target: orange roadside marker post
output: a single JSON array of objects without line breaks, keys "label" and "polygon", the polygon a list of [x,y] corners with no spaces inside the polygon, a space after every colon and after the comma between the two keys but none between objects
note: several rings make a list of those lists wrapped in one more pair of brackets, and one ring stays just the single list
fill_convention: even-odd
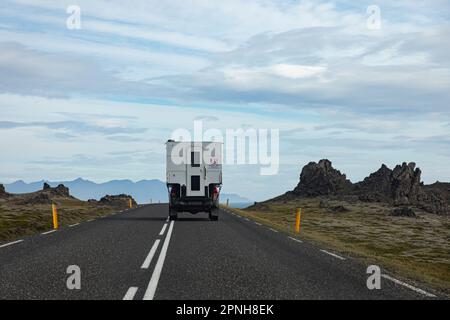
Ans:
[{"label": "orange roadside marker post", "polygon": [[301,209],[299,208],[297,208],[296,218],[295,231],[296,233],[300,233],[301,219]]},{"label": "orange roadside marker post", "polygon": [[58,227],[58,223],[57,210],[56,204],[52,203],[52,209],[53,225],[54,229],[58,229],[59,225]]}]

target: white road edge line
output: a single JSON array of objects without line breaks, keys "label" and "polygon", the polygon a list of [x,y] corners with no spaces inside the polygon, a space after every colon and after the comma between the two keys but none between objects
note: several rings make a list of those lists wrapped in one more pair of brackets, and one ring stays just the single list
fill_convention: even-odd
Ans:
[{"label": "white road edge line", "polygon": [[56,230],[52,230],[50,231],[49,231],[41,233],[41,235],[45,235],[58,231]]},{"label": "white road edge line", "polygon": [[138,290],[138,287],[130,287],[124,297],[123,300],[133,300],[135,295]]},{"label": "white road edge line", "polygon": [[262,226],[262,224],[258,222],[253,222],[256,224],[260,226]]},{"label": "white road edge line", "polygon": [[251,221],[247,218],[244,218],[244,220],[249,221]]},{"label": "white road edge line", "polygon": [[268,229],[274,232],[278,233],[278,231],[272,228],[270,228]]},{"label": "white road edge line", "polygon": [[346,259],[342,257],[333,253],[329,252],[325,250],[319,250],[329,255],[341,260],[345,260]]},{"label": "white road edge line", "polygon": [[170,225],[157,262],[151,278],[143,298],[143,300],[153,300],[161,273],[167,252],[168,247],[171,237],[174,224],[173,220]]},{"label": "white road edge line", "polygon": [[289,236],[288,238],[294,241],[301,243],[304,243],[300,240]]},{"label": "white road edge line", "polygon": [[15,241],[3,244],[4,245],[0,245],[0,248],[6,247],[12,245],[25,241],[23,240],[18,240],[16,241]]},{"label": "white road edge line", "polygon": [[380,275],[384,278],[389,280],[395,283],[403,286],[428,297],[436,298],[436,295],[429,293],[421,289],[415,287],[406,283],[391,277],[385,274]]},{"label": "white road edge line", "polygon": [[78,225],[80,225],[80,223],[76,223],[76,224],[69,225],[69,227],[74,227]]},{"label": "white road edge line", "polygon": [[167,223],[165,223],[162,228],[159,234],[159,236],[160,236],[164,235],[165,229],[166,231]]},{"label": "white road edge line", "polygon": [[149,253],[141,267],[141,269],[148,269],[153,258],[155,253],[156,253],[158,246],[160,242],[160,239],[156,239]]}]

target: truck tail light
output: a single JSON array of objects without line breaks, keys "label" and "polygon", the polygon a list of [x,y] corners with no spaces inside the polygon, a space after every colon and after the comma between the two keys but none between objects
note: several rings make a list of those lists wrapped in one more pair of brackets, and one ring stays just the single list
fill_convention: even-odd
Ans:
[{"label": "truck tail light", "polygon": [[219,195],[219,189],[218,187],[214,187],[212,195],[213,199],[216,199]]}]

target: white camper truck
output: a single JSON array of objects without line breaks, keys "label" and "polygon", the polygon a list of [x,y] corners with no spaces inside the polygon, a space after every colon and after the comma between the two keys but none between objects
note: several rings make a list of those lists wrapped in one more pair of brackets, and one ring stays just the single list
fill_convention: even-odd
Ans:
[{"label": "white camper truck", "polygon": [[218,220],[219,195],[222,182],[222,142],[177,142],[173,140],[168,140],[166,144],[166,179],[169,195],[169,216],[171,220],[176,220],[178,212],[189,212],[194,214],[200,212],[208,212],[210,220]]}]

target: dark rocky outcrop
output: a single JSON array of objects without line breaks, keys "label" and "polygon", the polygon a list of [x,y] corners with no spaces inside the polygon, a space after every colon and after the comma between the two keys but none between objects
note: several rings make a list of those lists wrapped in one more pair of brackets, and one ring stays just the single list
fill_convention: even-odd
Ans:
[{"label": "dark rocky outcrop", "polygon": [[414,162],[407,163],[405,162],[397,166],[392,170],[383,164],[380,169],[366,177],[363,181],[353,184],[340,171],[333,168],[331,162],[327,159],[318,161],[319,163],[311,162],[303,167],[300,177],[300,181],[294,190],[274,199],[278,201],[297,197],[336,196],[343,201],[347,199],[355,197],[361,201],[372,202],[379,202],[388,203],[393,206],[413,206],[428,212],[445,215],[449,213],[450,184],[446,184],[438,183],[432,186],[425,186],[421,181],[421,171]]},{"label": "dark rocky outcrop", "polygon": [[65,187],[63,184],[59,184],[57,187],[53,188],[47,183],[44,183],[42,191],[49,194],[53,196],[70,197],[70,195],[69,188]]},{"label": "dark rocky outcrop", "polygon": [[391,176],[392,194],[392,198],[395,205],[406,205],[416,203],[419,194],[422,190],[421,185],[421,171],[419,168],[415,168],[416,164],[412,162],[408,164],[404,163],[401,165],[397,165],[394,169]]},{"label": "dark rocky outcrop", "polygon": [[399,208],[395,208],[390,214],[391,216],[400,217],[416,217],[416,215],[414,211],[411,208],[407,207],[403,207]]},{"label": "dark rocky outcrop", "polygon": [[442,182],[438,181],[434,183],[429,185],[424,185],[424,189],[428,192],[439,194],[446,199],[447,204],[450,205],[450,183]]},{"label": "dark rocky outcrop", "polygon": [[402,165],[398,165],[392,170],[383,165],[379,170],[355,185],[354,191],[362,201],[372,201],[387,202],[397,206],[404,206],[413,205],[428,212],[440,214],[448,214],[448,206],[446,202],[445,196],[442,195],[440,190],[425,187],[421,181],[421,170],[416,168],[416,164],[412,162],[408,164],[404,162]]},{"label": "dark rocky outcrop", "polygon": [[445,215],[449,214],[449,206],[446,201],[445,196],[438,191],[433,191],[427,190],[422,188],[418,195],[416,201],[412,203],[422,209],[428,212]]},{"label": "dark rocky outcrop", "polygon": [[294,194],[304,196],[312,196],[335,195],[348,193],[352,187],[352,183],[347,179],[345,174],[341,174],[341,172],[333,168],[331,161],[324,159],[317,163],[311,162],[304,167],[303,168],[300,177],[300,181],[296,188],[293,191]]},{"label": "dark rocky outcrop", "polygon": [[134,200],[132,196],[123,194],[119,194],[121,195],[107,195],[99,200],[99,203],[102,204],[111,206],[124,207],[128,207],[129,205],[129,200],[131,199],[133,207],[137,205],[136,201]]},{"label": "dark rocky outcrop", "polygon": [[391,178],[392,174],[392,170],[383,164],[380,169],[366,177],[362,182],[359,182],[354,185],[354,191],[359,195],[359,199],[363,201],[382,202],[390,201],[392,192],[392,183]]},{"label": "dark rocky outcrop", "polygon": [[448,214],[448,206],[445,197],[439,191],[426,189],[421,181],[421,171],[419,168],[415,168],[415,163],[408,163],[410,164],[403,163],[401,166],[397,165],[392,173],[392,194],[393,204],[397,206],[408,205],[413,205],[428,212],[439,214]]},{"label": "dark rocky outcrop", "polygon": [[68,197],[70,196],[69,188],[65,187],[63,184],[59,184],[55,189],[54,187],[54,193],[55,193],[61,196]]}]

